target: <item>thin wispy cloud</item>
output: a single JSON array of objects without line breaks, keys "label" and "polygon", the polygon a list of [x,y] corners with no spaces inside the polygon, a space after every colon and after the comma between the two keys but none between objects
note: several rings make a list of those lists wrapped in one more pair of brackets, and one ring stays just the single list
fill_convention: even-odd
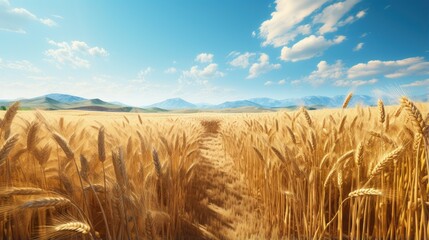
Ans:
[{"label": "thin wispy cloud", "polygon": [[12,6],[9,1],[2,0],[0,3],[0,19],[2,19],[0,22],[0,30],[11,32],[20,33],[25,33],[27,32],[26,28],[28,24],[33,22],[41,24],[49,27],[53,27],[59,25],[55,21],[49,18],[45,17],[39,17],[34,13],[25,8]]},{"label": "thin wispy cloud", "polygon": [[429,79],[425,79],[425,80],[416,81],[406,84],[401,85],[401,87],[416,87],[425,86],[429,86]]},{"label": "thin wispy cloud", "polygon": [[6,69],[15,70],[20,72],[37,73],[41,72],[41,70],[37,67],[33,65],[30,61],[26,60],[22,60],[10,61],[4,60],[0,58],[0,69]]},{"label": "thin wispy cloud", "polygon": [[362,43],[358,43],[354,48],[353,51],[356,51],[354,52],[359,51],[363,48],[364,44],[365,43],[360,42]]}]

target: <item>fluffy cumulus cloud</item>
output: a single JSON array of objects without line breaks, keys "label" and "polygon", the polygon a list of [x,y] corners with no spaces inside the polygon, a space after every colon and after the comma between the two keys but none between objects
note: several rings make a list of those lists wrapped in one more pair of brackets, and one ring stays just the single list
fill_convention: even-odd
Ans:
[{"label": "fluffy cumulus cloud", "polygon": [[[371,85],[376,83],[379,81],[379,77],[392,78],[398,78],[417,75],[429,75],[429,62],[425,61],[423,57],[415,57],[392,61],[387,61],[373,60],[366,63],[360,63],[348,68],[345,67],[341,61],[336,61],[333,65],[325,61],[320,61],[317,66],[317,69],[308,76],[300,80],[292,81],[292,84],[298,84],[306,82],[316,86],[327,82],[337,87],[356,87],[364,85]],[[400,85],[403,87],[412,87],[429,85],[429,80],[422,80]]]},{"label": "fluffy cumulus cloud", "polygon": [[95,46],[96,47],[91,47],[86,43],[82,41],[61,42],[57,42],[50,40],[47,42],[55,48],[49,49],[45,52],[45,56],[49,57],[53,62],[60,65],[64,65],[68,64],[74,68],[90,68],[90,62],[87,57],[106,57],[110,54],[103,48]]},{"label": "fluffy cumulus cloud", "polygon": [[[330,64],[325,61],[320,61],[317,66],[317,69],[310,74],[307,78],[302,80],[308,82],[314,86],[317,86],[327,82],[337,87],[356,87],[364,85],[376,84],[378,80],[374,78],[369,80],[365,80],[347,79],[346,76],[347,69],[343,65],[342,61],[338,60],[334,64]],[[300,83],[303,81],[295,81],[295,85]]]},{"label": "fluffy cumulus cloud", "polygon": [[292,47],[283,47],[281,54],[281,59],[285,61],[290,61],[294,62],[308,59],[312,58],[316,56],[320,56],[326,49],[333,45],[339,44],[345,40],[345,36],[338,36],[332,40],[326,40],[324,36],[319,36],[311,35],[294,44]]},{"label": "fluffy cumulus cloud", "polygon": [[323,83],[328,80],[337,80],[343,77],[344,75],[344,67],[342,62],[337,60],[334,64],[330,65],[325,61],[320,61],[317,66],[317,70],[314,71],[309,75],[308,80],[312,85],[319,85]]},{"label": "fluffy cumulus cloud", "polygon": [[332,40],[325,39],[326,34],[335,32],[341,27],[354,22],[362,18],[366,15],[366,9],[351,13],[352,10],[361,0],[346,0],[342,1],[338,0],[334,1],[322,0],[302,0],[298,1],[292,0],[276,0],[276,8],[271,14],[271,18],[263,22],[259,29],[259,37],[263,40],[262,45],[264,46],[271,45],[275,47],[282,47],[281,54],[281,59],[292,62],[310,59],[317,56],[320,56],[322,52],[330,47],[342,43],[346,36],[340,36]]},{"label": "fluffy cumulus cloud", "polygon": [[403,87],[416,87],[425,86],[429,86],[429,79],[427,79],[425,80],[415,81],[410,83],[401,85]]},{"label": "fluffy cumulus cloud", "polygon": [[233,54],[229,54],[234,56],[234,59],[229,62],[230,65],[234,67],[245,68],[247,68],[250,64],[250,59],[254,57],[257,54],[247,52],[242,54],[235,52],[231,53]]},{"label": "fluffy cumulus cloud", "polygon": [[26,33],[24,26],[29,25],[27,24],[31,22],[35,22],[51,27],[58,25],[55,21],[49,18],[41,18],[36,15],[28,10],[24,8],[13,7],[7,0],[0,0],[0,30],[13,32],[20,33]]},{"label": "fluffy cumulus cloud", "polygon": [[[337,30],[339,21],[351,10],[351,8],[359,2],[359,0],[344,0],[346,1],[334,3],[324,8],[322,12],[316,15],[313,19],[313,23],[318,23],[322,24],[318,31],[321,34],[325,34],[330,32],[334,32]],[[353,22],[354,17],[350,16],[343,23],[344,26],[346,22]],[[359,14],[355,17],[363,17],[364,14]]]},{"label": "fluffy cumulus cloud", "polygon": [[259,29],[260,35],[264,40],[263,45],[271,45],[278,47],[286,45],[291,41],[292,41],[299,35],[305,35],[310,33],[311,29],[309,24],[299,25],[302,21],[316,10],[320,8],[328,0],[302,0],[298,1],[294,0],[276,0],[276,9],[271,15],[270,19],[263,22]]},{"label": "fluffy cumulus cloud", "polygon": [[263,46],[272,45],[276,47],[286,46],[300,36],[304,37],[310,34],[314,31],[321,35],[328,33],[337,31],[339,27],[349,24],[365,16],[366,11],[362,10],[353,15],[348,14],[351,10],[360,0],[353,0],[337,1],[329,5],[325,5],[330,1],[326,0],[303,0],[299,1],[291,0],[276,0],[276,10],[271,13],[271,18],[263,22],[259,29],[259,35],[263,40]]},{"label": "fluffy cumulus cloud", "polygon": [[371,60],[366,63],[360,63],[353,66],[348,70],[348,77],[352,79],[358,78],[378,76],[383,76],[389,78],[397,78],[415,75],[429,75],[429,62],[425,61],[423,57],[413,57],[400,60],[390,61]]},{"label": "fluffy cumulus cloud", "polygon": [[199,80],[212,78],[217,77],[223,77],[224,75],[223,73],[218,70],[218,65],[215,63],[210,63],[210,64],[206,66],[201,68],[198,66],[193,66],[188,70],[184,71],[183,70],[182,77],[189,79]]},{"label": "fluffy cumulus cloud", "polygon": [[37,73],[42,72],[30,62],[26,60],[11,61],[7,61],[0,58],[0,69],[6,69],[20,71],[20,72]]},{"label": "fluffy cumulus cloud", "polygon": [[209,63],[213,62],[214,55],[209,53],[200,53],[200,54],[196,56],[195,61],[202,63]]},{"label": "fluffy cumulus cloud", "polygon": [[249,75],[248,73],[247,79],[252,79],[257,77],[264,73],[268,72],[272,70],[278,69],[282,66],[279,64],[271,64],[269,61],[269,57],[267,54],[263,53],[262,53],[259,58],[259,61],[253,64],[252,65],[249,70]]}]

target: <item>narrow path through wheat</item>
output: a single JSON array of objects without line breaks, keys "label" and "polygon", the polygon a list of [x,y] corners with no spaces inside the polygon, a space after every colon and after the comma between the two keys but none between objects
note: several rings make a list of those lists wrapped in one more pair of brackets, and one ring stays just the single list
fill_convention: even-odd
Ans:
[{"label": "narrow path through wheat", "polygon": [[237,171],[231,158],[225,153],[222,139],[219,133],[208,128],[201,138],[201,154],[203,158],[197,169],[195,192],[198,202],[198,214],[203,227],[215,237],[219,239],[230,239],[257,238],[258,233],[257,228],[249,226],[257,221],[259,213],[256,200],[248,195],[248,189],[243,179]]}]

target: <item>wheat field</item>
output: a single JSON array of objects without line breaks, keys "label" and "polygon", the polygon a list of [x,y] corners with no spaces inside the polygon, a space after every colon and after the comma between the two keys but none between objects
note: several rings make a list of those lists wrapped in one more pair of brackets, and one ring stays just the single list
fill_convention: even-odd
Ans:
[{"label": "wheat field", "polygon": [[269,113],[234,113],[162,114],[112,113],[73,111],[19,111],[19,102],[0,112],[0,239],[336,239],[429,239],[429,145],[429,104],[412,102],[404,96],[398,106],[385,106],[381,100],[376,107],[347,107],[351,96],[344,100],[343,109],[280,111]]}]

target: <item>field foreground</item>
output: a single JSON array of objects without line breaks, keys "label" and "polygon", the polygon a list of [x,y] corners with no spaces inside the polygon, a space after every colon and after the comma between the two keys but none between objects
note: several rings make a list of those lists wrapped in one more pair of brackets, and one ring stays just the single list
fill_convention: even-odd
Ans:
[{"label": "field foreground", "polygon": [[236,239],[369,239],[429,239],[429,154],[429,104],[415,104],[402,97],[400,106],[385,107],[381,101],[377,108],[362,108],[308,111],[304,109],[292,112],[233,114],[206,113],[190,114],[134,114],[73,111],[17,111],[18,104],[0,113],[0,239],[7,239]]}]

